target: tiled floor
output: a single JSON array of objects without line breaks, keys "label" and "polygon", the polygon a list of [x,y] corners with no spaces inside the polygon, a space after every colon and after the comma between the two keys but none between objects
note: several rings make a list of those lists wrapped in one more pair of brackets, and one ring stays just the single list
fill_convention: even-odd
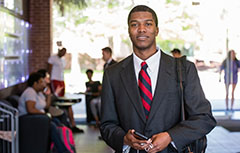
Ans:
[{"label": "tiled floor", "polygon": [[[240,153],[240,132],[230,132],[222,127],[218,126],[210,132],[207,136],[208,140],[208,146],[206,152],[207,153]],[[74,135],[76,144],[77,152],[78,153],[111,153],[113,152],[111,148],[106,145],[104,141],[98,140],[99,132],[100,131],[92,126],[90,126],[82,124],[78,126],[82,128],[85,130],[85,134],[76,134]],[[210,100],[211,104],[212,104],[213,112],[214,117],[218,120],[231,119],[236,120],[240,120],[240,110],[238,109],[240,104],[240,99],[236,99],[236,108],[234,112],[227,112],[224,110],[225,106],[224,107],[225,103],[223,99],[221,100]],[[77,116],[83,119],[85,117],[84,112],[85,114],[84,108],[85,110],[84,104],[80,104],[81,106],[78,110],[78,112],[82,112]]]},{"label": "tiled floor", "polygon": [[[208,140],[208,144],[207,148],[206,153],[236,153],[240,152],[240,132],[230,132],[220,126],[217,126],[212,132],[207,135]],[[80,128],[84,129],[85,133],[83,134],[74,134],[77,152],[78,153],[113,153],[112,149],[106,145],[104,141],[98,139],[99,133],[98,129],[94,128],[95,127],[90,127],[86,125],[79,125]]]},{"label": "tiled floor", "polygon": [[223,128],[224,127],[217,126],[211,133],[207,135],[208,141],[208,145],[206,153],[236,153],[240,152],[240,132],[230,132]]},{"label": "tiled floor", "polygon": [[84,130],[84,134],[74,134],[74,138],[76,146],[76,149],[77,153],[111,153],[113,152],[111,148],[106,145],[104,141],[98,139],[98,136],[100,136],[99,130],[93,126],[83,125],[81,125],[77,126],[81,128]]},{"label": "tiled floor", "polygon": [[[199,71],[199,76],[201,79],[201,83],[206,96],[209,100],[212,106],[213,112],[214,117],[219,120],[229,119],[240,120],[240,89],[239,84],[235,90],[235,102],[234,106],[235,110],[234,112],[225,112],[225,86],[223,82],[219,82],[219,73],[214,71]],[[230,132],[222,127],[218,126],[212,131],[207,135],[208,139],[208,145],[206,153],[235,153],[240,152],[240,132]],[[75,135],[76,143],[78,153],[110,153],[113,151],[102,141],[98,141],[99,131],[93,128],[86,125],[78,125],[82,128],[85,129],[85,133],[81,135]],[[86,118],[85,111],[85,98],[83,95],[83,101],[75,106],[73,107],[75,114],[79,113],[75,117],[79,119]],[[86,87],[83,82],[82,88],[76,87],[77,91]],[[72,77],[69,78],[72,80]]]},{"label": "tiled floor", "polygon": [[[212,130],[207,136],[208,140],[208,146],[206,152],[207,153],[240,153],[240,132],[231,132],[224,128],[220,126],[218,126]],[[106,145],[104,141],[99,140],[98,137],[100,134],[98,129],[92,126],[85,125],[81,124],[83,125],[79,125],[79,127],[84,129],[85,133],[83,134],[76,134],[74,135],[76,144],[77,152],[80,153],[111,153],[113,152],[111,148]],[[225,116],[225,112],[221,111],[217,111],[212,113],[214,114],[216,119],[240,119],[240,112],[236,111],[229,115]]]}]

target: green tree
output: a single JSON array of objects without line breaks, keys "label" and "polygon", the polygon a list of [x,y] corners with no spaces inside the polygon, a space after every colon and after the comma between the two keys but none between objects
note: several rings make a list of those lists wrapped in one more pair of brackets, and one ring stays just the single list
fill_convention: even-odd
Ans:
[{"label": "green tree", "polygon": [[80,9],[87,7],[87,5],[86,0],[54,0],[54,1],[59,7],[60,13],[61,11],[62,16],[64,16],[64,14],[66,6],[76,6]]}]

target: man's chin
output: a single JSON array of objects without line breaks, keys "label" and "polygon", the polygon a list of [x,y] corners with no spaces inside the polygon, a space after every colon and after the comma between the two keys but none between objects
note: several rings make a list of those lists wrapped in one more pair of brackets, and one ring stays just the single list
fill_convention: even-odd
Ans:
[{"label": "man's chin", "polygon": [[136,46],[137,49],[141,51],[144,51],[150,48],[149,46],[141,45],[142,46],[138,45],[140,46]]}]

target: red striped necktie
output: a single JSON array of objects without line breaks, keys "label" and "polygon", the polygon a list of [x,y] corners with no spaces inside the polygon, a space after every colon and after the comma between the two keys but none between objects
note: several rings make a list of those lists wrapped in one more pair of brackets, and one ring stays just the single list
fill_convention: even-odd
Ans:
[{"label": "red striped necktie", "polygon": [[139,73],[138,83],[139,87],[140,94],[141,98],[145,113],[147,120],[148,118],[148,116],[150,111],[152,99],[152,92],[151,81],[150,77],[147,72],[147,68],[148,66],[146,62],[145,61],[141,63],[141,69]]}]

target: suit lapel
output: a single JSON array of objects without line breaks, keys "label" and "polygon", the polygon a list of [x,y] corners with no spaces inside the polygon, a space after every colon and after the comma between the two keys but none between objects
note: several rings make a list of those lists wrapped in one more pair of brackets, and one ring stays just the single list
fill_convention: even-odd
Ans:
[{"label": "suit lapel", "polygon": [[148,121],[151,121],[151,119],[158,110],[159,112],[159,108],[161,104],[161,100],[163,97],[164,91],[167,91],[168,89],[168,79],[171,75],[171,67],[173,66],[171,62],[172,61],[169,61],[165,54],[162,51],[161,53],[161,57],[160,64],[158,72],[158,76],[157,81],[155,92],[153,99],[149,116]]},{"label": "suit lapel", "polygon": [[140,117],[145,123],[146,121],[146,119],[144,111],[141,100],[137,83],[135,73],[133,61],[133,55],[129,56],[128,62],[126,62],[123,66],[123,68],[120,74],[126,91],[127,91],[128,95],[131,100],[132,103]]}]

